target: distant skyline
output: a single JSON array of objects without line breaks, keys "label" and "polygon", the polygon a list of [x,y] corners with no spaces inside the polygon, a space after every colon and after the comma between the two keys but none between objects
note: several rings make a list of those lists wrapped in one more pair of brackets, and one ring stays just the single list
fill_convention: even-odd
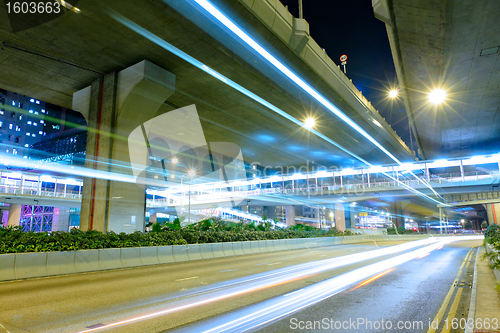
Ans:
[{"label": "distant skyline", "polygon": [[[348,55],[347,66],[347,76],[352,79],[353,83],[392,126],[410,148],[411,145],[407,118],[403,102],[401,100],[393,101],[388,98],[388,92],[391,87],[396,87],[398,83],[386,30],[384,23],[375,18],[370,0],[351,0],[343,3],[339,1],[311,0],[303,0],[303,10],[304,18],[309,23],[311,36],[336,64],[340,64],[339,57],[343,54]],[[298,0],[280,0],[295,17],[299,17]],[[413,150],[418,150],[415,142],[413,140]]]}]

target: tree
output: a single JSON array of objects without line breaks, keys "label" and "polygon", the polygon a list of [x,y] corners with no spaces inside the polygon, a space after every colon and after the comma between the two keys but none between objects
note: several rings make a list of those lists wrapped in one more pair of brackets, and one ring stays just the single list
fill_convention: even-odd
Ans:
[{"label": "tree", "polygon": [[488,223],[485,219],[481,224],[481,228],[484,229],[486,229],[488,227]]}]

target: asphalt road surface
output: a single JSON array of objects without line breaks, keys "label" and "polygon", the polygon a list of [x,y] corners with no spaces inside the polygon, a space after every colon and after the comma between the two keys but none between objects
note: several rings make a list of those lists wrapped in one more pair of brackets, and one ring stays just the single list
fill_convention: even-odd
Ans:
[{"label": "asphalt road surface", "polygon": [[[427,332],[436,315],[442,312],[437,332],[441,332],[446,318],[467,318],[475,247],[481,244],[482,240],[453,242],[449,244],[425,240],[418,243],[377,243],[335,246],[305,250],[298,250],[90,273],[0,283],[0,331],[15,332],[157,332],[166,331],[203,332],[234,332],[253,331],[272,332],[319,331],[360,332]],[[380,320],[393,323],[392,331],[380,326]],[[409,323],[422,321],[422,326],[408,330]],[[361,319],[372,322],[372,329],[361,326]],[[406,328],[398,330],[396,326],[401,320]],[[349,328],[345,328],[345,321],[350,321]],[[339,321],[344,327],[336,330]],[[358,326],[353,329],[353,319]]]}]

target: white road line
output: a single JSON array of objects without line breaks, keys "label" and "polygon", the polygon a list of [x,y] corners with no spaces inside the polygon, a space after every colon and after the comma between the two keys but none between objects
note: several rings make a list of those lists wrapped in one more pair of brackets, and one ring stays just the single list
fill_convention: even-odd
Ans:
[{"label": "white road line", "polygon": [[223,270],[219,272],[226,272],[235,271],[239,269],[229,269],[227,270]]},{"label": "white road line", "polygon": [[180,279],[175,280],[175,282],[179,281],[183,281],[193,279],[199,278],[199,276],[193,276],[195,277],[191,277]]}]

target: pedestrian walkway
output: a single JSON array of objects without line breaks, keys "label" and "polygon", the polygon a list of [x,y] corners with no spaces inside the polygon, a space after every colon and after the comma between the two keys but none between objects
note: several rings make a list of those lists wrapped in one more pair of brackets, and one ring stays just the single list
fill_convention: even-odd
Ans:
[{"label": "pedestrian walkway", "polygon": [[[500,332],[500,291],[495,289],[496,283],[497,282],[494,273],[488,264],[488,260],[484,257],[485,249],[483,245],[479,249],[476,270],[477,286],[476,295],[474,320],[476,324],[473,332],[476,333]],[[485,324],[489,321],[489,325]]]}]

